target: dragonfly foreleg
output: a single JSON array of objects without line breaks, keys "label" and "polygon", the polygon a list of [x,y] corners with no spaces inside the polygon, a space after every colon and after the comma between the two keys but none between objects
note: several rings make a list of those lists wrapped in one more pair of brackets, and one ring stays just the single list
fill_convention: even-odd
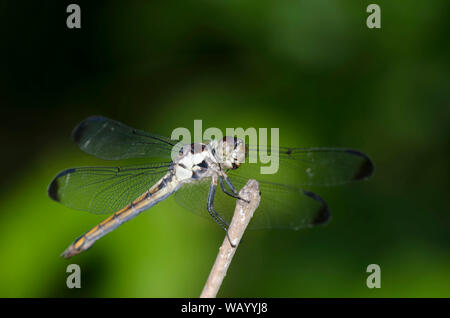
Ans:
[{"label": "dragonfly foreleg", "polygon": [[[229,178],[225,175],[226,176],[220,176],[219,179],[220,185],[223,192],[228,195],[236,199],[242,200],[248,203],[249,203],[248,201],[240,197],[236,189]],[[224,179],[227,184],[232,191],[234,193],[230,193],[226,188],[224,183]]]},{"label": "dragonfly foreleg", "polygon": [[235,188],[232,186],[229,188],[234,192],[232,193],[230,192],[226,189],[224,181],[224,177],[222,176],[220,176],[219,179],[220,185],[223,192],[228,195],[234,198],[238,199],[239,197]]}]

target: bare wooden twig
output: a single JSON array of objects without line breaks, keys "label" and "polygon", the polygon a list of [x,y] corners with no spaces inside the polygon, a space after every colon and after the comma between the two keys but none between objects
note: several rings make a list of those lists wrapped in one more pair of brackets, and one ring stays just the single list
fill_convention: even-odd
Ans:
[{"label": "bare wooden twig", "polygon": [[[212,298],[216,297],[218,291],[227,272],[229,266],[232,260],[239,243],[245,231],[245,230],[260,202],[260,196],[259,185],[256,180],[249,180],[245,186],[240,190],[239,195],[243,200],[237,200],[234,214],[228,230],[229,240],[226,235],[218,253],[218,254],[207,281],[199,298]],[[230,239],[231,241],[234,246],[230,245]]]}]

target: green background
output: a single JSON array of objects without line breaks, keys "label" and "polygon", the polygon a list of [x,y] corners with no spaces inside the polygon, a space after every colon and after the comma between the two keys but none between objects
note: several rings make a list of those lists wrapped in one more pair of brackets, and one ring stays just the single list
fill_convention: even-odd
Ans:
[{"label": "green background", "polygon": [[[247,231],[218,296],[229,297],[450,297],[449,176],[450,26],[448,1],[375,1],[381,8],[381,30],[366,28],[368,1],[329,0],[281,1],[180,1],[80,1],[82,29],[66,28],[66,1],[7,1],[0,4],[1,49],[0,94],[1,120],[0,131],[2,176],[0,180],[0,297],[198,297],[225,234],[217,225],[180,208],[171,197],[97,242],[92,249],[67,261],[58,256],[76,238],[105,217],[72,210],[50,200],[46,193],[48,184],[58,171],[69,167],[104,163],[80,151],[69,137],[74,125],[89,115],[104,115],[144,130],[167,135],[176,127],[193,128],[193,119],[203,119],[203,127],[280,127],[280,145],[303,147],[351,147],[369,154],[377,167],[371,180],[339,187],[315,189],[328,203],[334,216],[328,226],[298,231]],[[82,268],[82,289],[66,288],[66,267],[73,262]],[[368,264],[381,265],[381,289],[368,289],[366,283]]]}]

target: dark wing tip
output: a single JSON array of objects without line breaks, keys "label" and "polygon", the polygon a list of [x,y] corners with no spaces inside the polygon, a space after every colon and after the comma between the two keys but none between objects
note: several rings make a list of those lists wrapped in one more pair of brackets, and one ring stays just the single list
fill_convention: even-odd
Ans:
[{"label": "dark wing tip", "polygon": [[58,193],[58,190],[59,186],[57,180],[57,178],[54,178],[50,184],[48,188],[48,194],[51,199],[55,201],[59,202],[60,200]]},{"label": "dark wing tip", "polygon": [[60,202],[59,190],[59,186],[58,179],[70,173],[72,173],[76,170],[73,168],[69,169],[68,169],[61,172],[53,179],[48,188],[48,194],[51,199],[55,201]]},{"label": "dark wing tip", "polygon": [[79,144],[89,123],[95,121],[104,121],[106,118],[102,116],[90,116],[81,122],[76,126],[72,132],[72,138],[75,143]]},{"label": "dark wing tip", "polygon": [[328,223],[328,222],[331,218],[331,213],[325,201],[318,195],[312,192],[305,190],[303,190],[304,194],[321,203],[321,206],[318,211],[311,223],[313,225],[322,225]]},{"label": "dark wing tip", "polygon": [[369,178],[373,173],[375,168],[373,163],[369,157],[365,154],[362,152],[355,150],[350,149],[345,151],[352,154],[363,158],[362,162],[356,171],[356,172],[352,178],[353,181],[361,180]]}]

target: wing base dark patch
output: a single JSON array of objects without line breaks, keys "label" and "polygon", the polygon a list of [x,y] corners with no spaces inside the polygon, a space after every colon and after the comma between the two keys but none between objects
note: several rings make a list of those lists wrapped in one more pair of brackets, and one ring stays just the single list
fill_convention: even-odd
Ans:
[{"label": "wing base dark patch", "polygon": [[305,190],[303,190],[304,194],[321,203],[321,206],[317,214],[314,218],[311,223],[313,225],[323,225],[327,223],[328,223],[331,218],[331,213],[325,201],[318,195],[312,192]]}]

